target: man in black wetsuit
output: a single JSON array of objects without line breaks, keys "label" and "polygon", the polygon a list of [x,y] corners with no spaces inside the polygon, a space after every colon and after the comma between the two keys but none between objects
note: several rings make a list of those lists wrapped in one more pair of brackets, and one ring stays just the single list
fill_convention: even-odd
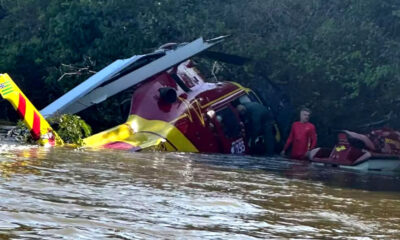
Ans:
[{"label": "man in black wetsuit", "polygon": [[273,154],[275,145],[274,122],[273,114],[268,108],[261,104],[256,102],[245,102],[238,105],[237,109],[243,122],[245,126],[247,144],[252,154]]}]

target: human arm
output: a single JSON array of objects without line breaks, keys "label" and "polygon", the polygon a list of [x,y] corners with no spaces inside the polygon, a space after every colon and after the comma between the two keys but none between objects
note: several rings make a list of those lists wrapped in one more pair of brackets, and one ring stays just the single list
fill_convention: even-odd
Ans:
[{"label": "human arm", "polygon": [[312,149],[314,149],[316,147],[317,143],[317,138],[316,129],[314,125],[313,124],[310,132],[310,146],[309,150]]}]

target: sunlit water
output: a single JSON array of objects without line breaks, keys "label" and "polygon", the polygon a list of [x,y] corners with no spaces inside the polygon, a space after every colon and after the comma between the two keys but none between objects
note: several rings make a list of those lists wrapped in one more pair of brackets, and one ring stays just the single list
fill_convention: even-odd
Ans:
[{"label": "sunlit water", "polygon": [[118,151],[94,151],[59,148],[49,149],[2,142],[0,146],[0,239],[209,239],[304,238],[357,239],[389,239],[400,238],[400,174],[388,174],[366,173],[313,166],[305,162],[286,160],[278,157],[274,158],[242,156],[174,153],[134,153]]}]

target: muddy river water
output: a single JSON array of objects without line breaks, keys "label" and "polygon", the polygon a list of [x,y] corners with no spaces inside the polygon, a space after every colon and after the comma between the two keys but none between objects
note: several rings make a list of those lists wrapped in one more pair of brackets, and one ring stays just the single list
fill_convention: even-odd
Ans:
[{"label": "muddy river water", "polygon": [[327,239],[400,239],[400,174],[367,173],[314,166],[304,162],[287,160],[279,157],[262,157],[176,153],[136,153],[117,151],[93,151],[62,148],[50,149],[0,142],[0,239],[260,239]]}]

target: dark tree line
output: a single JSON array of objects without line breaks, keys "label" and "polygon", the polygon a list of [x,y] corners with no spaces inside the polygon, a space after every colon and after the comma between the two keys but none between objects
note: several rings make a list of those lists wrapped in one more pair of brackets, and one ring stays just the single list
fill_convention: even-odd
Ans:
[{"label": "dark tree line", "polygon": [[[38,108],[42,108],[96,71],[117,59],[148,52],[167,42],[181,42],[190,41],[200,36],[207,38],[228,34],[234,36],[218,50],[253,58],[250,63],[240,67],[223,64],[222,77],[239,82],[246,86],[257,88],[266,81],[270,81],[284,90],[296,107],[307,106],[313,109],[313,120],[316,124],[320,137],[335,129],[348,128],[360,131],[376,122],[384,122],[392,127],[399,128],[400,87],[399,83],[400,37],[400,2],[393,0],[246,0],[160,0],[156,1],[134,0],[102,0],[98,1],[82,0],[0,0],[0,72],[7,72],[15,79],[26,94]],[[114,120],[110,110],[125,96],[120,96],[114,101],[102,104],[94,111],[104,112],[105,122]],[[16,117],[8,104],[2,101],[0,119],[14,120]],[[67,75],[60,79],[63,74],[71,70],[71,65],[77,69],[88,69],[72,76]],[[199,60],[206,70],[212,63]]]}]

